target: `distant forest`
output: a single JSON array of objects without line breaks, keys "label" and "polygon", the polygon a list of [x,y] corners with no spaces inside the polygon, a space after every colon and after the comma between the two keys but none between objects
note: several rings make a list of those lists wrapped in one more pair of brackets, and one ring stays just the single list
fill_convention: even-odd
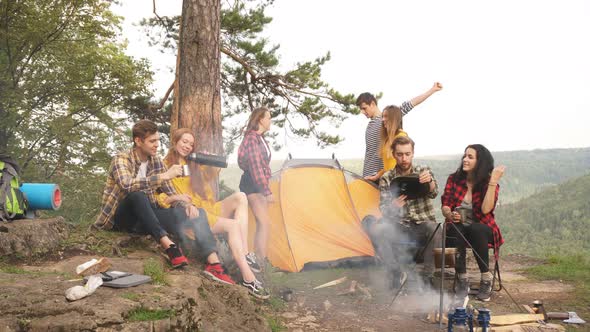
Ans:
[{"label": "distant forest", "polygon": [[[514,202],[556,184],[561,183],[569,179],[590,173],[590,148],[577,148],[575,149],[552,149],[525,151],[493,152],[497,164],[503,164],[507,166],[506,174],[501,181],[500,205]],[[415,164],[423,164],[431,167],[440,186],[444,186],[448,175],[458,169],[461,155],[432,158],[415,160]],[[233,164],[227,169],[222,171],[220,177],[224,184],[231,190],[237,190],[241,173],[237,165]],[[362,159],[349,159],[340,161],[344,168],[358,174],[362,174]],[[283,160],[276,160],[271,163],[272,171],[280,170]]]},{"label": "distant forest", "polygon": [[590,253],[590,175],[585,175],[546,189],[520,201],[498,208],[496,216],[506,239],[505,252],[513,252],[524,253],[531,256],[546,257],[552,254],[562,254],[566,255]]},{"label": "distant forest", "polygon": [[[501,189],[499,205],[496,209],[496,216],[506,241],[502,249],[503,254],[516,252],[538,257],[546,257],[550,254],[590,253],[590,147],[576,149],[557,149],[502,152],[493,153],[497,164],[507,165],[507,171],[501,181]],[[442,189],[449,174],[455,171],[459,165],[461,155],[423,159],[417,159],[414,163],[430,165]],[[237,189],[241,172],[236,165],[232,165],[226,170],[222,171],[221,178],[226,186],[234,190]],[[340,160],[343,167],[358,174],[362,172],[362,160]],[[284,161],[274,161],[272,165],[273,171],[279,170]],[[436,205],[441,201],[437,196]],[[440,212],[438,218],[442,220]]]}]

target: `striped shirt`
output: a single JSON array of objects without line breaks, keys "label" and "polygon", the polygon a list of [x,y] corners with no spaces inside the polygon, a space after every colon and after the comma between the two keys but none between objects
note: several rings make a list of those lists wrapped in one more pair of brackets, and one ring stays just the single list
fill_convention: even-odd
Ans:
[{"label": "striped shirt", "polygon": [[[367,126],[365,135],[366,147],[362,175],[364,177],[372,175],[383,169],[383,161],[382,161],[379,149],[380,143],[380,133],[382,124],[382,120],[380,116],[376,116],[371,119]],[[402,116],[408,114],[414,107],[410,101],[402,102],[401,109]]]},{"label": "striped shirt", "polygon": [[436,222],[434,208],[431,201],[438,195],[438,185],[433,173],[428,166],[413,166],[411,174],[419,174],[425,171],[429,172],[434,182],[434,189],[426,197],[407,200],[405,205],[401,209],[394,206],[393,201],[396,198],[392,195],[390,187],[393,180],[400,175],[397,174],[397,168],[394,168],[384,174],[379,181],[380,193],[380,209],[384,217],[391,220],[398,220],[402,225],[406,225],[410,223],[420,224],[426,221]]}]

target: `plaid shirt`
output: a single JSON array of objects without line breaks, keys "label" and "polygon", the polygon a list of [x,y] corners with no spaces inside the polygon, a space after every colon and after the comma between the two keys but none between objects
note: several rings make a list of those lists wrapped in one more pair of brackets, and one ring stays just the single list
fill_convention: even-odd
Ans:
[{"label": "plaid shirt", "polygon": [[[472,207],[475,220],[487,225],[492,229],[493,235],[493,246],[497,255],[498,249],[504,242],[498,226],[495,221],[494,212],[499,193],[499,185],[496,184],[494,202],[494,206],[490,212],[486,214],[483,214],[482,207],[484,196],[481,192],[472,191]],[[452,210],[457,207],[460,206],[467,191],[467,184],[466,179],[455,180],[453,173],[448,178],[445,188],[444,193],[441,198],[442,206],[448,206]],[[452,222],[452,220],[447,219],[446,222]]]},{"label": "plaid shirt", "polygon": [[263,193],[266,196],[271,195],[272,193],[269,188],[269,180],[271,176],[270,162],[271,158],[270,148],[262,135],[253,130],[246,132],[246,133],[242,142],[238,150],[238,166],[244,171],[249,172],[254,182]]},{"label": "plaid shirt", "polygon": [[136,152],[132,149],[128,152],[121,152],[112,160],[105,188],[103,192],[101,211],[94,225],[104,229],[111,229],[113,226],[113,218],[119,204],[128,193],[140,191],[145,192],[153,206],[158,206],[155,193],[158,188],[163,192],[170,195],[176,195],[175,191],[168,181],[164,181],[158,174],[165,172],[166,168],[162,161],[159,157],[148,157],[147,169],[145,178],[137,178],[141,162]]},{"label": "plaid shirt", "polygon": [[436,218],[432,201],[438,194],[438,186],[433,173],[428,166],[412,166],[411,174],[419,174],[425,171],[429,172],[434,182],[434,190],[429,193],[426,197],[407,200],[405,205],[400,209],[393,204],[394,196],[392,195],[390,187],[393,180],[402,175],[397,173],[396,167],[386,172],[381,178],[379,183],[380,191],[380,209],[384,217],[395,220],[399,218],[401,224],[404,225],[411,223],[419,224],[425,221],[431,221],[436,222]]}]

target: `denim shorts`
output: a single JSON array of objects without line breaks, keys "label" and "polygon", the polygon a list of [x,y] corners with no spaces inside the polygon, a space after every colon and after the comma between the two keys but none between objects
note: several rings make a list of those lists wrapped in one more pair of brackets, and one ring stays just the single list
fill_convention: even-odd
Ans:
[{"label": "denim shorts", "polygon": [[241,177],[239,187],[240,191],[246,194],[247,195],[257,193],[262,194],[263,190],[260,188],[258,186],[254,181],[252,177],[249,172],[245,171]]}]

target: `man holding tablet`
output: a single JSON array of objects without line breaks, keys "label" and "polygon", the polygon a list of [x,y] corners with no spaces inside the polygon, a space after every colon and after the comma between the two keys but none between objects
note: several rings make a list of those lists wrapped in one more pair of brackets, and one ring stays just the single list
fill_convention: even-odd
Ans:
[{"label": "man holding tablet", "polygon": [[405,276],[403,263],[410,255],[407,243],[416,243],[420,247],[427,245],[424,252],[424,280],[430,283],[434,269],[433,248],[440,245],[440,237],[435,235],[429,243],[426,243],[435,230],[437,225],[432,200],[438,195],[438,186],[431,169],[427,166],[413,165],[414,147],[414,141],[408,137],[402,136],[395,139],[392,145],[393,155],[397,163],[396,167],[385,173],[381,178],[379,183],[380,191],[380,208],[383,218],[369,226],[369,233],[378,253],[386,264],[392,277],[392,286],[396,288]]}]

